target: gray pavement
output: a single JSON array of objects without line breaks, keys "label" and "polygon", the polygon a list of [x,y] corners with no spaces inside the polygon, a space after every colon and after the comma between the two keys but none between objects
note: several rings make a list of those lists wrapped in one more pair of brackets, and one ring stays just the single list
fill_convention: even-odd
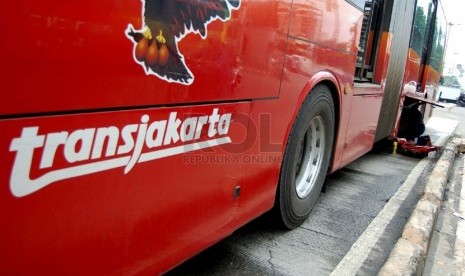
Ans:
[{"label": "gray pavement", "polygon": [[465,201],[461,194],[465,195],[462,187],[464,170],[464,163],[465,159],[463,154],[456,158],[452,169],[451,176],[445,191],[444,197],[435,227],[433,233],[428,252],[425,269],[423,275],[460,275],[460,264],[456,257],[456,253],[461,253],[465,248],[457,248],[456,243],[459,223],[465,219],[464,215],[460,211],[460,206],[461,200]]},{"label": "gray pavement", "polygon": [[451,120],[459,122],[457,128],[455,132],[456,135],[460,136],[465,137],[465,107],[454,107],[449,109],[445,108],[440,108],[438,107],[433,110],[433,117],[443,119]]},{"label": "gray pavement", "polygon": [[[424,275],[465,275],[465,175],[465,158],[464,154],[460,154],[456,159],[453,166],[450,179],[446,188],[436,224],[434,230],[427,256]],[[465,138],[465,107],[456,107],[451,109],[435,109],[432,115],[438,118],[453,120],[459,121],[455,134],[456,137]]]}]

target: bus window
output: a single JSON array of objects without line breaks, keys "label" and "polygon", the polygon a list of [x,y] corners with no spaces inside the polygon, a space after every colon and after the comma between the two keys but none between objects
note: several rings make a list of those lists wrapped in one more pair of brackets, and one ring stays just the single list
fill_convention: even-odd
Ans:
[{"label": "bus window", "polygon": [[439,72],[442,72],[442,61],[444,52],[444,48],[446,36],[446,31],[447,25],[445,17],[442,9],[438,9],[433,39],[432,44],[432,48],[430,60],[430,64],[433,68]]},{"label": "bus window", "polygon": [[428,36],[429,32],[434,9],[434,4],[432,0],[418,0],[415,13],[415,17],[412,36],[411,39],[411,47],[422,59],[423,64],[428,50]]},{"label": "bus window", "polygon": [[374,66],[380,38],[381,30],[381,23],[383,4],[384,0],[366,0],[364,7],[364,14],[359,45],[359,49],[355,74],[355,81],[366,82],[371,82],[373,78]]}]

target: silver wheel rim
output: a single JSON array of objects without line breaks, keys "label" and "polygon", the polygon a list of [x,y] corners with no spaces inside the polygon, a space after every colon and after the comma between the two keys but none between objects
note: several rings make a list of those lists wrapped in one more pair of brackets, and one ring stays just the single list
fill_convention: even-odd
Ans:
[{"label": "silver wheel rim", "polygon": [[299,153],[297,161],[295,183],[296,190],[298,197],[302,199],[308,196],[315,184],[316,179],[321,167],[324,155],[325,147],[325,125],[322,117],[319,116],[312,119],[303,139],[299,147]]}]

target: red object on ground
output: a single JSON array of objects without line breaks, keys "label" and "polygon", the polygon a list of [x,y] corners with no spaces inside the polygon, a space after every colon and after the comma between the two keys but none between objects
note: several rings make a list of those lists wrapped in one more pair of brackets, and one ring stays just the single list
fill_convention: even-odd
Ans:
[{"label": "red object on ground", "polygon": [[415,155],[425,155],[429,153],[430,152],[435,152],[439,151],[443,148],[439,146],[430,145],[432,144],[430,143],[427,145],[418,145],[413,141],[409,141],[403,138],[397,138],[396,140],[400,146],[401,150],[409,152]]}]

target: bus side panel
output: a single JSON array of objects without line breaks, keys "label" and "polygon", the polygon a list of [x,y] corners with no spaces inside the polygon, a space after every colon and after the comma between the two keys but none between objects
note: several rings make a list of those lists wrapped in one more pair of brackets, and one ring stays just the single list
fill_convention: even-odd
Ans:
[{"label": "bus side panel", "polygon": [[421,58],[419,54],[415,52],[412,48],[409,48],[408,56],[406,66],[405,74],[404,79],[404,83],[408,84],[411,83],[415,83],[416,85],[420,84],[418,82],[420,77],[421,69],[424,67],[421,63]]},{"label": "bus side panel", "polygon": [[[146,269],[154,274],[167,270],[232,232],[234,228],[238,199],[234,194],[236,186],[240,186],[242,181],[236,171],[241,171],[241,164],[226,161],[241,156],[248,126],[249,102],[230,104],[208,105],[192,107],[146,109],[142,110],[5,120],[0,122],[0,165],[4,168],[0,171],[1,233],[1,274],[35,274],[36,272],[67,275],[135,274]],[[206,120],[218,113],[220,120],[214,127]],[[203,121],[203,127],[196,128]]]},{"label": "bus side panel", "polygon": [[353,98],[350,116],[350,123],[345,142],[345,150],[341,165],[342,167],[348,164],[372,149],[382,100],[382,93],[370,95],[358,95],[353,97]]},{"label": "bus side panel", "polygon": [[[146,3],[171,3],[161,5],[164,9],[161,13],[170,18],[184,14],[182,8],[195,10],[194,14],[200,14],[204,20],[209,21],[209,17],[203,18],[203,11],[209,9],[215,11],[217,1],[172,1],[94,0],[44,1],[25,0],[4,3],[3,10],[8,11],[0,17],[0,36],[6,39],[0,43],[0,59],[4,70],[0,77],[2,88],[6,95],[0,102],[0,115],[13,115],[94,110],[110,110],[153,106],[213,102],[278,97],[283,66],[291,5],[291,0],[248,0],[234,1],[238,7],[229,6],[228,17],[214,18],[206,25],[203,38],[197,29],[184,30],[183,22],[163,22],[168,29],[181,29],[183,36],[176,33],[162,33],[167,41],[179,39],[170,49],[169,59],[174,64],[169,70],[171,78],[159,76],[135,57],[136,44],[130,33],[134,31],[141,35],[145,27],[143,13]],[[189,80],[175,80],[173,76],[184,75],[188,68],[191,76]],[[185,26],[191,26],[190,18],[186,18]],[[184,66],[181,58],[175,58],[177,52],[183,56]],[[152,37],[159,35],[159,31],[154,29]]]},{"label": "bus side panel", "polygon": [[292,13],[290,27],[289,31],[291,36],[304,40],[313,42],[326,47],[356,54],[358,50],[358,43],[361,25],[361,12],[345,1],[337,0],[331,0],[323,1],[311,0],[309,1],[294,1],[292,8]]}]

